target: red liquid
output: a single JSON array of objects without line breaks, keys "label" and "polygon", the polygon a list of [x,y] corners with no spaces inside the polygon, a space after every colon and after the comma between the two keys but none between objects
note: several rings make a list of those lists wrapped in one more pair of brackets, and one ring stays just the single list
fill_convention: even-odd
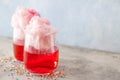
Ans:
[{"label": "red liquid", "polygon": [[13,44],[14,48],[14,55],[17,60],[22,61],[23,61],[23,56],[24,50],[24,46],[15,44]]},{"label": "red liquid", "polygon": [[58,64],[58,58],[59,54],[58,56],[58,50],[54,51],[56,52],[44,54],[40,53],[40,54],[25,52],[25,66],[27,70],[33,73],[42,74],[51,73],[57,68]]}]

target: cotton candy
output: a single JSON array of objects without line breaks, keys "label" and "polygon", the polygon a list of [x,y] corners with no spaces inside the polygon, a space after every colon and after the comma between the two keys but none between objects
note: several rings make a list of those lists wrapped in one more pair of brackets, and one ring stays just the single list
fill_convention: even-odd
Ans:
[{"label": "cotton candy", "polygon": [[12,27],[17,27],[23,29],[25,29],[27,25],[28,25],[30,21],[33,16],[40,16],[40,14],[36,11],[34,9],[24,8],[17,8],[16,12],[13,14],[11,23]]},{"label": "cotton candy", "polygon": [[[56,29],[51,27],[50,23],[46,18],[42,18],[37,16],[34,16],[31,20],[29,25],[27,27],[26,31],[26,35],[32,36],[33,39],[30,40],[34,40],[29,43],[25,45],[30,45],[36,49],[39,50],[45,51],[50,49],[54,47],[55,45],[55,39]],[[27,41],[25,42],[30,42],[28,41]],[[35,42],[34,43],[34,44],[31,43]],[[29,40],[28,38],[27,40]]]},{"label": "cotton candy", "polygon": [[33,9],[25,8],[21,7],[23,8],[17,8],[17,9],[13,15],[12,17],[11,24],[14,30],[13,36],[14,38],[14,42],[17,42],[17,44],[24,44],[25,33],[24,32],[27,26],[30,22],[32,18],[32,17],[37,16],[41,17],[40,16],[40,14],[36,11]]}]

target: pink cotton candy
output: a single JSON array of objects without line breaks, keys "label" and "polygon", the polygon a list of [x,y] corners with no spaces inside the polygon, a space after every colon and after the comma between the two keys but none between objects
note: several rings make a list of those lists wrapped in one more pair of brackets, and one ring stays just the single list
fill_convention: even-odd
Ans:
[{"label": "pink cotton candy", "polygon": [[37,16],[34,16],[31,20],[29,25],[27,26],[29,26],[26,31],[27,31],[35,35],[36,35],[40,33],[42,35],[44,35],[50,32],[51,30],[50,25],[50,21],[49,23],[48,19],[45,18],[41,18]]},{"label": "pink cotton candy", "polygon": [[[11,24],[14,29],[13,38],[14,38],[14,42],[23,41],[24,41],[25,35],[25,33],[24,32],[32,17],[37,16],[41,17],[40,16],[40,14],[36,11],[34,9],[24,8],[17,8],[16,12],[14,13],[12,17]],[[25,42],[18,42],[20,43],[16,43],[18,44],[22,44]]]},{"label": "pink cotton candy", "polygon": [[12,17],[12,19],[11,23],[12,27],[17,27],[23,29],[25,29],[27,25],[28,25],[30,21],[33,16],[40,16],[40,14],[36,11],[34,9],[22,8],[17,8],[16,12],[15,13]]},{"label": "pink cotton candy", "polygon": [[50,26],[50,21],[49,23],[48,19],[44,18],[41,18],[37,16],[35,16],[31,19],[30,24],[31,24],[35,26],[41,26],[46,25]]},{"label": "pink cotton candy", "polygon": [[[34,41],[32,42],[35,44],[32,44],[33,47],[39,50],[48,50],[56,45],[54,45],[55,43],[55,39],[56,29],[52,28],[49,21],[47,19],[38,17],[39,16],[34,16],[31,20],[29,25],[28,25],[26,30],[26,34],[28,34],[34,37]],[[29,45],[28,43],[27,45]]]}]

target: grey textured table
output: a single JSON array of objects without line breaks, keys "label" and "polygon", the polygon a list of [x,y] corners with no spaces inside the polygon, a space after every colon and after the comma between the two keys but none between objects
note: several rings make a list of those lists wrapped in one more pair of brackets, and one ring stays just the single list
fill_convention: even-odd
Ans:
[{"label": "grey textured table", "polygon": [[[57,72],[62,71],[60,74],[60,76],[57,76],[56,80],[120,80],[120,54],[118,53],[105,52],[101,51],[85,49],[81,48],[70,47],[64,46],[59,46],[60,52],[60,57],[59,66]],[[36,76],[29,73],[25,71],[26,70],[21,68],[24,68],[23,63],[18,62],[14,60],[13,53],[12,40],[8,38],[0,37],[0,80],[44,80],[43,76]],[[46,80],[53,80],[56,78],[46,78]],[[19,68],[17,73],[16,69]],[[17,68],[15,67],[16,65],[17,67]],[[18,72],[20,71],[21,73]],[[54,75],[53,77],[55,77]]]}]

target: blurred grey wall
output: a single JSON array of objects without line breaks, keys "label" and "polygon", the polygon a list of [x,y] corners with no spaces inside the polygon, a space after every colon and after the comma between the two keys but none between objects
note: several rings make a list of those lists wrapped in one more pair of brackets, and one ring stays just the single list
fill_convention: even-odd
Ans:
[{"label": "blurred grey wall", "polygon": [[33,8],[40,12],[41,14],[41,16],[48,18],[51,22],[51,24],[59,29],[57,37],[58,41],[58,43],[67,45],[83,47],[109,51],[118,52],[120,52],[120,0],[0,0],[0,36],[3,36],[12,37],[12,29],[10,23],[12,14],[13,14],[16,9],[17,6],[23,6]]}]

